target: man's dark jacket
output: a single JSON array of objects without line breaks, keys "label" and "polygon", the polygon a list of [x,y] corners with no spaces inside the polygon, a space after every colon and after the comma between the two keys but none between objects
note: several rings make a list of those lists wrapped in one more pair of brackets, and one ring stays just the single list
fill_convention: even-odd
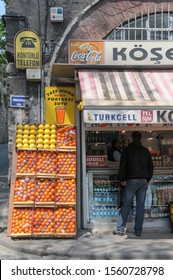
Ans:
[{"label": "man's dark jacket", "polygon": [[152,178],[154,169],[154,167],[151,155],[148,149],[145,147],[139,142],[131,142],[123,151],[122,153],[119,167],[118,178],[121,182],[125,181],[128,179],[139,179],[143,178],[147,179],[148,183]]}]

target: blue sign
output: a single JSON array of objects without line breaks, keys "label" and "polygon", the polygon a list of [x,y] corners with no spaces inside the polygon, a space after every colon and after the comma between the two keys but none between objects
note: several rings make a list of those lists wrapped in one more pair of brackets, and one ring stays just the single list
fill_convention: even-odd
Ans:
[{"label": "blue sign", "polygon": [[10,106],[13,107],[25,107],[26,105],[26,101],[28,101],[28,97],[27,96],[11,95],[10,98]]}]

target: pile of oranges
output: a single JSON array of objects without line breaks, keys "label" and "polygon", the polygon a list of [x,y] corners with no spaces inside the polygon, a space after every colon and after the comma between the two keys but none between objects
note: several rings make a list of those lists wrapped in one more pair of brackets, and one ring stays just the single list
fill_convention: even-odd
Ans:
[{"label": "pile of oranges", "polygon": [[76,218],[75,209],[71,207],[67,208],[63,207],[65,208],[60,208],[56,210],[55,211],[55,233],[75,233],[76,229]]},{"label": "pile of oranges", "polygon": [[51,235],[56,234],[67,234],[76,232],[76,213],[75,208],[71,207],[60,207],[55,209],[53,208],[45,208],[41,207],[36,209],[28,208],[14,208],[12,215],[12,224],[11,233],[14,234],[24,234],[22,235],[29,234],[29,235],[36,234],[47,234]]},{"label": "pile of oranges", "polygon": [[35,198],[35,202],[54,202],[55,200],[55,188],[56,182],[55,180],[43,179],[37,179],[36,182]]},{"label": "pile of oranges", "polygon": [[33,151],[26,150],[22,151],[18,151],[17,156],[17,173],[26,173],[35,174],[36,172],[36,166],[37,162],[36,157],[36,151]]},{"label": "pile of oranges", "polygon": [[75,179],[66,179],[62,178],[57,180],[56,189],[56,202],[63,203],[74,203],[76,200],[76,183]]},{"label": "pile of oranges", "polygon": [[72,175],[76,174],[76,153],[72,152],[60,152],[58,153],[57,164],[58,169],[57,172],[59,174],[74,174]]},{"label": "pile of oranges", "polygon": [[26,208],[15,208],[13,209],[12,218],[12,226],[11,230],[12,234],[32,234],[32,222],[33,216],[32,209]]},{"label": "pile of oranges", "polygon": [[35,180],[33,178],[29,178],[25,177],[26,178],[16,178],[14,192],[14,202],[34,202],[35,196]]},{"label": "pile of oranges", "polygon": [[48,174],[56,174],[57,168],[57,156],[56,152],[48,151],[38,151],[37,156],[37,173]]},{"label": "pile of oranges", "polygon": [[59,127],[57,131],[57,146],[63,147],[64,146],[69,147],[67,146],[74,147],[76,146],[76,127],[74,126],[65,126],[63,127]]},{"label": "pile of oranges", "polygon": [[54,209],[44,208],[36,208],[34,212],[33,232],[34,233],[54,233]]}]

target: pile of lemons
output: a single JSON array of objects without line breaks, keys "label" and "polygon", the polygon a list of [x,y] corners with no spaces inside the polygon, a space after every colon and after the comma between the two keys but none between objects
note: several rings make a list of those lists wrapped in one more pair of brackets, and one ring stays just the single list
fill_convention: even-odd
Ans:
[{"label": "pile of lemons", "polygon": [[26,124],[19,124],[17,125],[16,134],[16,147],[19,148],[36,148],[36,142],[37,126],[33,124],[32,125]]},{"label": "pile of lemons", "polygon": [[38,149],[55,149],[56,147],[56,126],[55,124],[49,125],[51,124],[39,124],[38,126],[37,137],[36,144]]},{"label": "pile of lemons", "polygon": [[32,124],[31,125],[27,124],[17,124],[16,133],[16,146],[17,148],[30,149],[36,149],[34,148],[43,149],[55,149],[56,147],[56,139],[57,135],[56,130],[56,125],[54,124],[40,124],[36,125]]}]

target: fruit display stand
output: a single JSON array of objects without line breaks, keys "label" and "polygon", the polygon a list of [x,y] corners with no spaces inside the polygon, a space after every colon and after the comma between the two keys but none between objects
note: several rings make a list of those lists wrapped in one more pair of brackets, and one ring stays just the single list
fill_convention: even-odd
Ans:
[{"label": "fruit display stand", "polygon": [[13,152],[12,172],[10,192],[8,230],[8,235],[12,238],[20,238],[31,237],[29,238],[42,237],[58,238],[65,237],[76,237],[76,126],[60,126],[45,124],[39,124],[37,125],[17,125],[15,146]]}]

